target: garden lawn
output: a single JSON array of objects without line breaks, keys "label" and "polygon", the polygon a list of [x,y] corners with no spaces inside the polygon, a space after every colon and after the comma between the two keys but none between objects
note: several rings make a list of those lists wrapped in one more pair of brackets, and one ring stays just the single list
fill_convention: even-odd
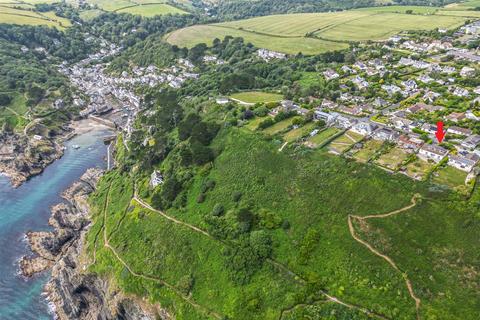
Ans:
[{"label": "garden lawn", "polygon": [[252,131],[253,131],[257,130],[260,123],[264,121],[268,117],[256,117],[254,118],[249,120],[248,122],[244,127]]},{"label": "garden lawn", "polygon": [[426,178],[427,173],[431,170],[434,164],[433,164],[419,158],[418,159],[410,163],[406,166],[406,170],[405,173],[409,176],[415,179],[420,180]]},{"label": "garden lawn", "polygon": [[370,159],[382,145],[383,143],[384,142],[377,140],[371,139],[367,141],[366,141],[363,146],[359,151],[354,154],[354,158],[361,162],[368,162]]},{"label": "garden lawn", "polygon": [[308,144],[312,147],[317,147],[321,145],[327,141],[329,139],[340,132],[340,130],[336,128],[332,127],[331,127],[321,131],[314,136],[307,139],[307,144]]},{"label": "garden lawn", "polygon": [[395,147],[391,149],[386,153],[381,155],[375,162],[377,164],[381,166],[394,171],[398,169],[401,164],[405,161],[408,156],[408,155],[405,151],[400,148],[396,147]]},{"label": "garden lawn", "polygon": [[433,173],[432,177],[432,181],[435,183],[447,186],[453,188],[465,185],[465,181],[468,174],[465,172],[450,166],[446,166],[442,168]]},{"label": "garden lawn", "polygon": [[307,135],[312,132],[315,128],[316,124],[312,122],[309,123],[299,128],[291,130],[285,134],[284,135],[284,140],[287,142],[292,142],[297,140]]},{"label": "garden lawn", "polygon": [[283,99],[283,95],[275,93],[262,92],[256,91],[252,91],[248,92],[242,92],[236,93],[231,95],[230,98],[238,100],[244,103],[252,104],[259,103],[275,102],[279,101]]},{"label": "garden lawn", "polygon": [[269,135],[273,135],[278,133],[286,129],[290,126],[292,125],[293,119],[296,117],[291,117],[289,118],[276,123],[273,125],[263,130],[264,133]]},{"label": "garden lawn", "polygon": [[339,137],[332,141],[329,145],[329,149],[334,152],[338,153],[342,153],[348,149],[354,144],[358,142],[363,139],[363,136],[359,134],[349,130]]}]

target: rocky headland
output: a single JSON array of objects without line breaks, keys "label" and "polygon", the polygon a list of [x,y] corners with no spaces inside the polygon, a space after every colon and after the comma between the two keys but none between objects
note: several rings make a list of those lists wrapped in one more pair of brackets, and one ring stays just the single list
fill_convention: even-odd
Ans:
[{"label": "rocky headland", "polygon": [[27,236],[33,255],[29,257],[23,257],[20,262],[20,267],[24,276],[30,277],[37,273],[47,270],[51,270],[52,276],[45,288],[49,300],[53,306],[58,319],[86,319],[90,320],[99,319],[170,319],[169,315],[161,309],[157,309],[138,299],[128,297],[113,288],[108,281],[88,272],[86,263],[79,258],[84,252],[85,237],[90,226],[88,199],[88,195],[95,190],[96,185],[103,172],[97,169],[89,169],[80,179],[64,192],[62,196],[65,201],[52,207],[52,214],[49,223],[54,229],[50,232],[29,232]]},{"label": "rocky headland", "polygon": [[50,164],[61,157],[64,151],[63,142],[74,134],[70,128],[65,127],[51,137],[34,134],[30,135],[15,133],[0,133],[0,172],[10,178],[12,183],[13,187],[18,187],[31,177],[39,174]]}]

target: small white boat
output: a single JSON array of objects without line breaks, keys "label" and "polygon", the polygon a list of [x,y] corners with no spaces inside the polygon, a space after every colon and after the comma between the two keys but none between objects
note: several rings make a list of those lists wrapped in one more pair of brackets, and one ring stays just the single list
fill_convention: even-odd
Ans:
[{"label": "small white boat", "polygon": [[76,150],[81,148],[79,147],[81,146],[74,144],[76,145],[72,145],[72,148]]}]

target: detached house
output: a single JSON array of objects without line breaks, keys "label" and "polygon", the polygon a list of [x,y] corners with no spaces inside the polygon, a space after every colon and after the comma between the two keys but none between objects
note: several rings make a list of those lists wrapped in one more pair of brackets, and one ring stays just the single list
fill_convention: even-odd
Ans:
[{"label": "detached house", "polygon": [[408,92],[409,91],[413,91],[417,89],[417,85],[415,81],[411,79],[410,79],[406,81],[401,82],[403,83],[402,84]]},{"label": "detached house", "polygon": [[417,137],[413,137],[405,135],[401,135],[398,140],[398,143],[400,147],[408,151],[409,152],[414,152],[418,150],[424,143],[423,140],[422,140]]},{"label": "detached house", "polygon": [[334,71],[335,70],[329,69],[325,71],[324,70],[323,74],[326,80],[330,80],[335,79],[339,77],[339,74]]},{"label": "detached house", "polygon": [[159,185],[163,184],[164,180],[162,175],[156,170],[155,169],[151,175],[150,181],[150,185],[152,188],[156,188]]},{"label": "detached house", "polygon": [[355,116],[359,116],[362,112],[362,110],[357,106],[347,107],[349,106],[342,106],[337,110],[343,113],[348,114]]},{"label": "detached house", "polygon": [[376,139],[384,141],[395,141],[398,139],[399,135],[397,132],[389,128],[381,128],[377,130],[376,130],[373,135],[375,138]]},{"label": "detached house", "polygon": [[454,95],[461,97],[467,97],[469,95],[469,91],[467,89],[459,87],[455,87],[452,93]]},{"label": "detached house", "polygon": [[469,129],[456,126],[452,126],[448,128],[447,133],[457,135],[468,136],[472,134],[472,130]]},{"label": "detached house", "polygon": [[465,66],[461,69],[460,74],[463,77],[471,77],[475,75],[476,74],[476,70],[473,68],[466,66]]},{"label": "detached house", "polygon": [[352,119],[351,119],[345,116],[339,115],[335,120],[339,127],[344,128],[349,128],[354,125],[357,121],[358,120]]},{"label": "detached house", "polygon": [[425,159],[426,160],[432,160],[436,162],[440,162],[448,153],[449,151],[437,145],[433,145],[425,144],[419,149],[419,156]]},{"label": "detached house", "polygon": [[333,109],[337,108],[339,106],[334,102],[332,101],[327,99],[323,99],[323,102],[322,100],[321,106],[322,108]]},{"label": "detached house", "polygon": [[458,169],[466,172],[470,172],[474,167],[478,161],[478,160],[469,159],[469,158],[461,156],[455,155],[450,155],[449,158],[448,165],[449,165]]},{"label": "detached house", "polygon": [[478,146],[480,145],[480,135],[472,135],[468,137],[460,144],[465,148],[468,149],[474,149]]},{"label": "detached house", "polygon": [[316,120],[320,120],[324,121],[327,125],[329,125],[335,121],[335,120],[338,116],[338,114],[334,112],[330,113],[324,112],[318,109],[314,111],[314,119]]},{"label": "detached house", "polygon": [[362,135],[368,135],[372,134],[377,127],[375,124],[368,122],[363,122],[363,121],[354,125],[351,130],[354,132],[355,132]]},{"label": "detached house", "polygon": [[462,113],[454,112],[445,117],[447,118],[446,119],[451,121],[456,122],[463,120],[466,118],[465,113]]}]

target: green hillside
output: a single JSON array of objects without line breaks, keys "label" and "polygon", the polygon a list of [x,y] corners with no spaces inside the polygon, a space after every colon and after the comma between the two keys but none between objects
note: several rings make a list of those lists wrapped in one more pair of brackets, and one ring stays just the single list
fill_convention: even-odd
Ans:
[{"label": "green hillside", "polygon": [[[472,280],[478,266],[479,225],[472,222],[480,196],[478,189],[470,201],[465,201],[448,192],[429,189],[427,184],[415,182],[402,175],[392,176],[377,168],[326,154],[323,149],[311,152],[302,152],[286,149],[280,153],[274,142],[246,129],[222,130],[211,146],[220,154],[213,164],[176,174],[194,173],[182,196],[185,206],[156,212],[149,204],[149,193],[146,180],[116,171],[104,177],[93,200],[95,222],[89,237],[89,250],[96,258],[90,269],[100,274],[113,276],[117,285],[128,293],[145,296],[174,312],[178,319],[294,319],[310,315],[327,315],[333,312],[347,319],[379,318],[396,319],[414,319],[416,312],[414,297],[420,300],[418,312],[424,319],[472,319],[478,307],[478,282]],[[392,259],[400,270],[396,270],[383,258],[378,256],[353,236],[369,243]],[[374,219],[361,217],[392,212],[392,217]],[[169,157],[161,166],[166,172],[177,157]],[[412,293],[407,288],[407,281],[412,285]],[[133,200],[136,187],[138,198]]]}]

